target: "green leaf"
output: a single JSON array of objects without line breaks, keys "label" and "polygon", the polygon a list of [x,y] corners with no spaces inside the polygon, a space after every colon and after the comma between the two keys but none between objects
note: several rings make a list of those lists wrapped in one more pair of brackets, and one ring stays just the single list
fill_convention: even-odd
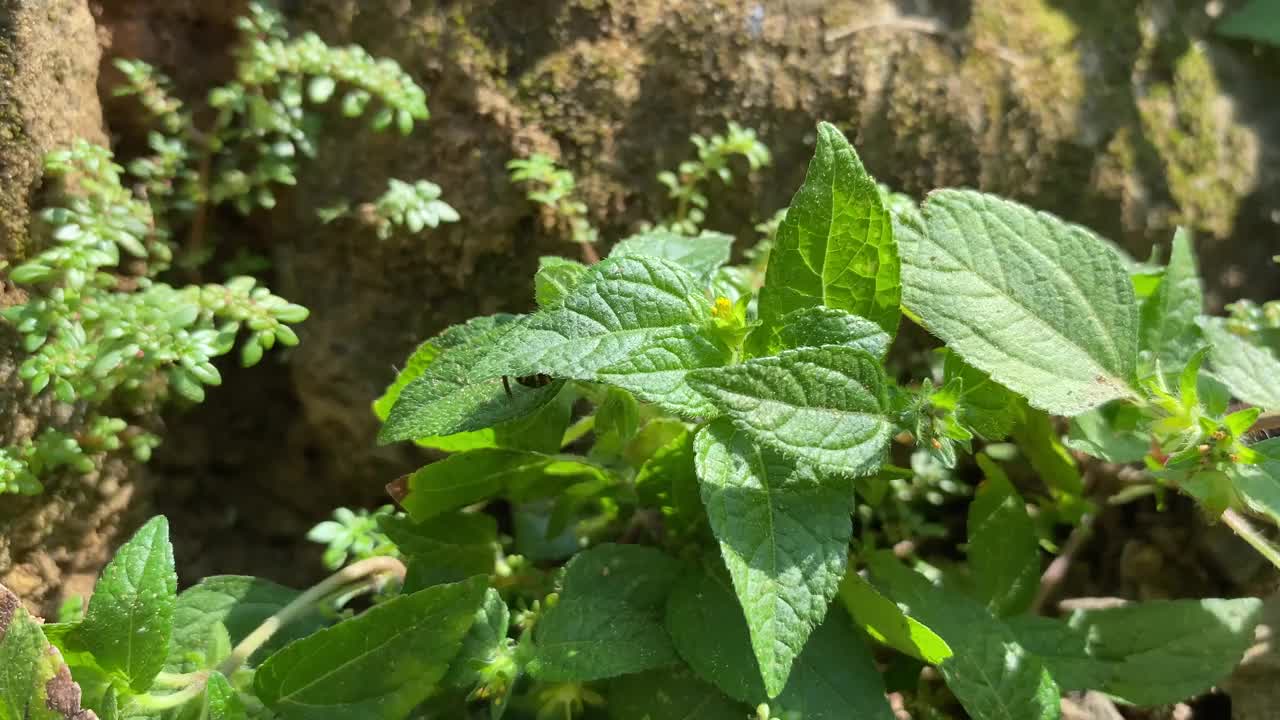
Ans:
[{"label": "green leaf", "polygon": [[736,426],[761,444],[816,465],[823,471],[863,476],[878,469],[893,432],[884,369],[874,357],[854,348],[830,346],[786,351],[774,357],[757,358],[738,365],[690,372],[687,382],[730,416]]},{"label": "green leaf", "polygon": [[748,346],[755,355],[765,354],[783,325],[782,317],[795,310],[822,305],[874,320],[889,336],[895,335],[899,321],[900,271],[897,245],[894,241],[890,213],[885,209],[875,182],[866,171],[853,148],[834,125],[819,123],[817,145],[804,182],[793,198],[784,220],[779,225],[759,300],[760,327],[748,340]]},{"label": "green leaf", "polygon": [[546,610],[534,629],[534,655],[527,668],[536,679],[550,682],[598,680],[670,665],[677,657],[662,622],[662,614],[668,593],[680,570],[679,562],[655,549],[633,545],[603,544],[578,554],[566,564],[563,586],[557,602]]},{"label": "green leaf", "polygon": [[453,661],[442,684],[468,692],[482,683],[485,679],[484,670],[492,665],[509,649],[508,635],[510,612],[498,591],[488,587],[483,602],[467,635],[463,639],[459,651]]},{"label": "green leaf", "polygon": [[0,584],[0,720],[83,720],[94,717],[91,712],[82,711],[80,704],[81,690],[72,677],[58,650],[50,645],[41,630],[41,626],[25,609],[16,595]]},{"label": "green leaf", "polygon": [[845,570],[849,542],[852,532],[850,483],[821,479],[811,467],[754,444],[746,433],[737,430],[723,418],[702,429],[695,440],[696,461],[704,505],[747,622],[753,649],[762,672],[767,695],[773,697],[783,690],[795,658],[800,655],[811,632],[822,622]]},{"label": "green leaf", "polygon": [[557,306],[537,312],[520,323],[517,330],[502,337],[487,356],[471,372],[478,379],[507,375],[522,376],[543,373],[552,377],[594,380],[599,370],[622,362],[657,341],[709,323],[711,306],[699,283],[687,270],[667,260],[642,256],[623,256],[598,262]]},{"label": "green leaf", "polygon": [[953,654],[949,646],[929,628],[904,613],[891,601],[880,593],[855,571],[846,572],[839,589],[840,600],[856,624],[874,639],[910,656],[935,665],[945,660]]},{"label": "green leaf", "polygon": [[1014,615],[1029,609],[1039,586],[1041,567],[1038,539],[1033,522],[1026,510],[1025,503],[1002,469],[986,455],[979,453],[976,459],[986,478],[979,488],[968,510],[968,559],[977,590],[991,612],[998,616]]},{"label": "green leaf", "polygon": [[669,668],[622,676],[611,681],[608,687],[607,706],[611,720],[744,720],[750,716],[751,710],[747,705],[733,701],[715,688],[701,680],[687,668]]},{"label": "green leaf", "polygon": [[1203,344],[1197,320],[1202,311],[1203,293],[1189,234],[1185,228],[1179,228],[1174,236],[1169,264],[1155,292],[1142,303],[1140,321],[1141,349],[1150,353],[1160,369],[1166,376],[1175,375],[1185,367],[1193,354]]},{"label": "green leaf", "polygon": [[254,690],[263,703],[283,717],[310,720],[399,720],[428,697],[447,671],[450,662],[473,623],[487,590],[484,577],[456,583],[436,586],[380,603],[359,615],[293,643],[268,658],[254,675]]},{"label": "green leaf", "polygon": [[1021,451],[1026,455],[1033,468],[1045,484],[1057,494],[1076,498],[1083,494],[1083,481],[1076,463],[1062,443],[1050,417],[1042,411],[1025,408],[1022,421],[1015,426],[1012,435]]},{"label": "green leaf", "polygon": [[693,434],[685,431],[654,452],[638,469],[634,483],[642,504],[657,506],[661,508],[668,526],[673,533],[686,532],[700,523],[704,514],[696,471]]},{"label": "green leaf", "polygon": [[482,514],[450,513],[432,517],[429,522],[416,523],[406,518],[391,515],[379,517],[379,527],[395,544],[407,562],[407,572],[403,587],[403,592],[410,593],[435,585],[457,582],[476,575],[488,575],[493,574],[497,539],[497,524],[493,518]]},{"label": "green leaf", "polygon": [[452,453],[483,448],[501,448],[542,452],[557,452],[562,445],[563,434],[568,424],[577,395],[572,386],[566,383],[555,397],[526,416],[498,424],[492,427],[449,435],[415,438],[414,443],[419,446]]},{"label": "green leaf", "polygon": [[752,648],[749,631],[740,605],[727,578],[700,569],[691,570],[680,577],[671,591],[666,608],[666,627],[676,651],[700,677],[717,687],[731,698],[754,706],[767,700],[762,676]]},{"label": "green leaf", "polygon": [[1249,447],[1263,456],[1260,463],[1251,465],[1235,464],[1228,471],[1237,494],[1242,498],[1250,510],[1268,518],[1275,523],[1280,524],[1280,438],[1270,438]]},{"label": "green leaf", "polygon": [[958,378],[961,384],[957,410],[963,424],[984,438],[990,440],[999,440],[1008,436],[1021,415],[1019,397],[996,382],[988,375],[966,363],[955,353],[946,351],[944,363],[944,385]]},{"label": "green leaf", "polygon": [[207,716],[208,720],[247,720],[248,714],[239,694],[226,678],[221,673],[214,673],[209,676],[206,687]]},{"label": "green leaf", "polygon": [[861,720],[894,720],[895,716],[886,697],[884,682],[864,639],[858,633],[847,615],[835,611],[815,631],[797,660],[786,688],[770,706],[771,714],[780,720],[845,720],[852,717]]},{"label": "green leaf", "polygon": [[149,520],[127,543],[118,549],[113,559],[104,569],[94,589],[84,621],[68,636],[68,646],[91,652],[103,670],[121,672],[136,693],[147,690],[164,665],[173,628],[177,581],[167,521],[162,515]]},{"label": "green leaf", "polygon": [[931,194],[923,206],[928,231],[903,244],[903,304],[965,361],[992,376],[997,382],[1026,397],[1033,406],[1057,414],[1073,416],[1112,399],[1135,396],[1132,385],[1138,348],[1138,313],[1133,287],[1117,255],[1099,238],[1087,230],[1009,201],[972,191],[944,190]]},{"label": "green leaf", "polygon": [[728,262],[734,240],[732,236],[716,232],[704,231],[693,237],[676,233],[663,229],[656,229],[621,240],[610,252],[609,257],[644,256],[665,258],[683,267],[705,284],[717,269]]},{"label": "green leaf", "polygon": [[768,348],[768,354],[775,354],[781,350],[830,345],[844,345],[859,349],[883,361],[892,339],[874,322],[847,312],[822,306],[798,309],[783,316],[774,343]]},{"label": "green leaf", "polygon": [[1064,621],[1019,619],[1011,625],[1023,644],[1042,658],[1065,690],[1097,689],[1137,705],[1159,705],[1177,702],[1195,696],[1228,676],[1254,641],[1254,629],[1260,618],[1262,602],[1255,598],[1155,601],[1097,610],[1077,610]]},{"label": "green leaf", "polygon": [[1245,6],[1226,17],[1216,28],[1216,32],[1222,35],[1249,39],[1280,46],[1280,9],[1270,0],[1253,0]]},{"label": "green leaf", "polygon": [[539,308],[546,309],[556,306],[582,279],[589,271],[588,267],[576,261],[556,256],[544,256],[539,259],[539,268],[534,278],[535,296]]},{"label": "green leaf", "polygon": [[1069,448],[1112,463],[1128,463],[1140,461],[1150,449],[1150,434],[1140,427],[1141,412],[1136,406],[1121,402],[1114,402],[1072,418],[1065,444]]},{"label": "green leaf", "polygon": [[974,720],[1057,720],[1060,716],[1059,689],[1041,661],[1022,647],[1009,629],[978,604],[961,595],[934,587],[922,576],[906,568],[890,553],[881,552],[872,556],[869,563],[873,581],[901,606],[943,638],[955,653],[937,666],[949,687]]},{"label": "green leaf", "polygon": [[408,478],[408,493],[399,503],[415,521],[422,522],[437,515],[498,496],[519,502],[554,495],[574,480],[584,478],[607,482],[611,479],[604,470],[577,457],[553,455],[524,451],[487,448],[459,453],[423,467]]},{"label": "green leaf", "polygon": [[423,369],[422,374],[402,386],[379,434],[380,443],[453,434],[484,429],[502,423],[525,417],[555,398],[564,383],[554,382],[539,388],[528,388],[516,382],[509,383],[511,393],[509,397],[501,379],[474,377],[473,368],[518,327],[519,323],[505,322],[481,334],[472,337],[464,344],[446,349]]},{"label": "green leaf", "polygon": [[1239,399],[1267,410],[1280,410],[1280,359],[1267,349],[1255,345],[1230,331],[1222,320],[1217,318],[1201,318],[1201,327],[1212,346],[1211,355],[1214,373],[1230,390]]},{"label": "green leaf", "polygon": [[[298,598],[299,592],[263,579],[246,576],[210,576],[178,595],[173,615],[174,631],[164,670],[173,673],[187,673],[209,668],[220,658],[212,657],[211,644],[216,624],[226,627],[231,643],[237,643],[267,619]],[[287,643],[310,634],[331,623],[317,608],[302,614],[276,632],[269,641],[249,659],[252,665]],[[204,657],[205,663],[196,663],[192,655]]]},{"label": "green leaf", "polygon": [[716,415],[716,407],[690,386],[686,378],[691,370],[723,367],[732,360],[733,351],[720,340],[703,330],[690,326],[676,329],[661,337],[657,337],[622,361],[599,369],[597,379],[629,390],[642,399],[654,404],[666,411],[688,419]]}]

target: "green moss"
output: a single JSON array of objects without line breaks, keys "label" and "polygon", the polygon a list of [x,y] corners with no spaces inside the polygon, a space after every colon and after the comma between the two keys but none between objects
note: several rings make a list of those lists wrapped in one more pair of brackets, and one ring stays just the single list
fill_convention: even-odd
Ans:
[{"label": "green moss", "polygon": [[1149,140],[1160,155],[1169,191],[1179,208],[1175,221],[1208,231],[1218,237],[1230,236],[1240,203],[1254,181],[1252,138],[1245,129],[1237,125],[1218,103],[1221,93],[1208,58],[1200,46],[1192,45],[1175,63],[1172,82],[1155,86],[1139,104],[1142,126]]}]

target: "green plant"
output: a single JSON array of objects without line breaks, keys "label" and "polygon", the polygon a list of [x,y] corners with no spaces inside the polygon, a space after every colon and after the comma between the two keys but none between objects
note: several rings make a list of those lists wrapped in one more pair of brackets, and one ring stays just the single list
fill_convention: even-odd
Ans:
[{"label": "green plant", "polygon": [[[152,67],[135,59],[115,62],[127,81],[116,94],[135,97],[157,125],[148,138],[150,153],[127,164],[131,183],[108,149],[82,142],[47,155],[46,174],[60,182],[64,204],[40,213],[52,245],[8,272],[10,281],[28,287],[28,301],[0,312],[19,331],[26,354],[19,373],[34,395],[45,392],[85,413],[89,430],[75,438],[50,429],[36,439],[0,449],[0,492],[39,493],[41,476],[65,466],[84,473],[94,468],[93,455],[126,446],[144,462],[160,439],[141,428],[101,413],[127,415],[156,406],[174,393],[191,402],[202,402],[206,387],[222,382],[213,360],[230,352],[241,334],[240,359],[248,367],[278,342],[289,347],[299,340],[291,326],[306,319],[308,310],[274,295],[250,276],[240,275],[219,283],[175,287],[166,283],[172,263],[193,271],[211,256],[209,208],[228,203],[243,213],[275,205],[275,186],[295,184],[301,157],[311,157],[325,118],[313,108],[341,94],[341,113],[351,118],[372,111],[371,126],[377,131],[394,124],[405,134],[428,115],[423,90],[391,60],[373,58],[360,47],[329,48],[314,33],[290,39],[279,15],[257,3],[250,3],[248,17],[240,18],[235,80],[209,91],[207,106],[198,112],[170,93],[169,81]],[[440,188],[424,180],[412,185],[392,179],[388,193],[370,207],[371,223],[383,237],[397,224],[414,232],[458,219],[455,211],[439,199]],[[240,253],[228,264],[260,271],[263,263]],[[205,115],[213,118],[206,129],[196,124]]]},{"label": "green plant", "polygon": [[410,183],[392,178],[387,191],[376,202],[360,204],[354,211],[345,203],[321,210],[319,214],[323,221],[330,222],[340,217],[353,217],[375,228],[379,239],[388,239],[396,226],[402,227],[412,234],[418,234],[426,228],[435,228],[442,222],[457,222],[460,218],[455,209],[440,199],[441,191],[440,186],[425,180]]},{"label": "green plant", "polygon": [[770,164],[771,158],[768,148],[758,140],[754,130],[729,122],[725,135],[714,134],[708,139],[697,133],[690,138],[697,149],[697,159],[682,162],[675,171],[661,171],[656,178],[668,189],[669,197],[677,203],[674,214],[664,223],[672,229],[685,235],[696,235],[704,219],[708,201],[703,185],[714,175],[727,185],[732,183],[733,174],[728,161],[734,156],[740,156],[746,160],[752,172]]},{"label": "green plant", "polygon": [[547,209],[552,223],[564,222],[568,227],[571,241],[580,245],[585,261],[594,262],[599,259],[593,246],[598,240],[598,233],[587,218],[587,206],[574,196],[576,182],[573,174],[569,170],[558,167],[548,155],[536,153],[525,159],[514,159],[507,163],[512,182],[524,183],[529,186],[527,197],[530,201],[538,203]]},{"label": "green plant", "polygon": [[380,518],[393,515],[393,506],[385,505],[370,513],[364,509],[354,510],[339,507],[333,514],[333,519],[320,522],[308,532],[307,539],[325,545],[326,549],[323,555],[323,563],[329,570],[337,570],[349,562],[358,562],[375,556],[395,554],[396,548],[387,536],[378,529]]},{"label": "green plant", "polygon": [[[1277,518],[1280,446],[1248,435],[1277,410],[1274,352],[1202,313],[1190,238],[1179,232],[1166,267],[1138,266],[1090,231],[1000,198],[971,191],[937,190],[923,204],[887,203],[842,134],[824,122],[810,170],[776,232],[762,289],[734,300],[714,294],[733,239],[656,230],[623,240],[598,264],[545,260],[535,276],[536,312],[475,318],[422,343],[375,406],[385,442],[409,440],[450,454],[387,486],[405,514],[378,511],[376,524],[398,553],[361,559],[302,595],[250,578],[211,578],[177,596],[161,518],[144,527],[103,573],[82,622],[44,627],[97,711],[149,717],[182,706],[215,718],[270,714],[284,718],[574,717],[667,718],[892,718],[888,682],[918,717],[945,717],[1057,719],[1063,692],[1094,689],[1134,705],[1161,705],[1191,697],[1226,677],[1252,643],[1262,604],[1255,598],[1156,601],[1041,616],[1043,548],[1116,498],[1088,495],[1076,460],[1086,454],[1129,466],[1143,493],[1188,495],[1279,564],[1280,558],[1244,515]],[[896,382],[883,366],[904,314],[946,343],[923,377]],[[963,549],[926,550],[928,507],[970,498]],[[388,578],[400,582],[370,609],[338,619],[331,599],[380,588]],[[344,515],[321,539],[375,537],[369,518]],[[128,655],[120,651],[125,608],[133,625],[154,628]],[[1001,463],[1018,457],[1035,472],[1015,485]],[[958,470],[975,468],[985,479],[972,490]],[[42,691],[0,675],[23,698]],[[1231,394],[1253,407],[1228,413]],[[1070,419],[1065,440],[1053,416]]]}]

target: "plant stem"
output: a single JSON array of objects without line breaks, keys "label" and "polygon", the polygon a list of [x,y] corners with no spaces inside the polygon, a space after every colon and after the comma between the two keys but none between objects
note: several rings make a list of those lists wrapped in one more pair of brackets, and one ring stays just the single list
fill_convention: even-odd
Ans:
[{"label": "plant stem", "polygon": [[141,711],[149,714],[179,707],[200,696],[205,690],[209,673],[205,671],[191,674],[193,681],[186,685],[181,691],[167,695],[159,696],[146,694],[134,697],[129,705],[130,710]]},{"label": "plant stem", "polygon": [[184,688],[201,679],[208,674],[206,672],[176,673],[161,672],[154,678],[154,685],[158,687],[167,688]]},{"label": "plant stem", "polygon": [[1232,510],[1228,509],[1222,515],[1223,522],[1275,566],[1280,569],[1280,549],[1268,541],[1246,518]]},{"label": "plant stem", "polygon": [[407,569],[400,560],[387,556],[378,556],[355,563],[337,572],[298,596],[295,600],[267,619],[240,642],[218,668],[219,672],[229,677],[281,628],[296,618],[320,600],[339,589],[352,584],[363,583],[369,578],[382,574],[393,575],[403,581]]}]

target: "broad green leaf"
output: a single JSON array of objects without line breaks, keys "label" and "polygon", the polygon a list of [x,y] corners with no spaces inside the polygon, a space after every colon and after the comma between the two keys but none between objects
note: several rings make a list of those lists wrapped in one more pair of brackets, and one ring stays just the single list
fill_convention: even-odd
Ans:
[{"label": "broad green leaf", "polygon": [[379,527],[395,544],[407,562],[407,572],[403,587],[403,592],[410,593],[435,585],[457,582],[476,575],[489,575],[493,573],[496,554],[497,522],[489,515],[454,512],[435,516],[422,523],[416,523],[404,517],[384,516],[379,519]]},{"label": "broad green leaf", "polygon": [[546,610],[534,629],[534,655],[527,667],[535,678],[548,682],[597,680],[667,666],[678,660],[662,621],[667,595],[680,570],[679,562],[658,550],[644,546],[604,544],[580,553],[566,564],[563,586],[557,602]]},{"label": "broad green leaf", "polygon": [[165,663],[173,628],[177,581],[167,521],[162,515],[149,520],[124,546],[120,547],[97,581],[84,620],[68,637],[68,646],[90,652],[104,670],[121,673],[135,692],[146,691]]},{"label": "broad green leaf", "polygon": [[436,586],[380,603],[359,615],[293,643],[268,658],[254,674],[254,688],[259,700],[287,720],[393,720],[404,717],[433,692],[474,621],[487,589],[484,577],[456,583]]},{"label": "broad green leaf", "polygon": [[1212,346],[1211,355],[1214,373],[1230,390],[1239,399],[1267,410],[1280,410],[1280,359],[1269,350],[1251,343],[1246,339],[1231,332],[1219,318],[1201,318],[1201,327]]},{"label": "broad green leaf", "polygon": [[426,367],[420,375],[403,386],[379,434],[380,443],[477,431],[527,416],[556,397],[564,383],[554,382],[540,388],[530,388],[509,380],[510,396],[500,379],[493,377],[474,377],[474,367],[506,338],[517,333],[520,322],[505,322],[488,331],[472,336],[463,344],[447,348]]},{"label": "broad green leaf", "polygon": [[592,450],[592,457],[615,457],[621,454],[623,448],[638,433],[640,421],[640,409],[639,404],[631,392],[614,387],[605,388],[604,398],[598,405],[595,415],[594,433],[596,440]]},{"label": "broad green leaf", "polygon": [[861,720],[894,720],[895,716],[886,697],[884,682],[864,638],[859,635],[846,613],[833,612],[815,631],[796,662],[785,689],[770,706],[771,714],[780,720],[845,720],[852,717]]},{"label": "broad green leaf", "polygon": [[876,323],[845,311],[819,306],[797,309],[783,316],[773,344],[768,349],[768,354],[775,354],[781,350],[828,345],[844,345],[860,349],[877,358],[884,359],[892,339]]},{"label": "broad green leaf", "polygon": [[206,687],[206,717],[210,720],[247,720],[248,714],[239,694],[226,678],[221,674],[215,672],[209,676]]},{"label": "broad green leaf", "polygon": [[909,242],[903,240],[903,304],[965,361],[986,373],[1002,385],[1026,397],[1033,406],[1057,414],[1072,416],[1117,398],[1131,397],[1138,347],[1138,310],[1133,287],[1117,255],[1088,230],[1006,200],[971,191],[943,190],[931,194],[923,206],[928,230]]},{"label": "broad green leaf", "polygon": [[873,356],[851,347],[829,346],[785,351],[776,356],[752,359],[742,364],[691,372],[687,381],[733,419],[734,425],[765,446],[814,464],[822,471],[862,476],[878,469],[893,432],[884,369]]},{"label": "broad green leaf", "polygon": [[1215,28],[1216,32],[1226,36],[1244,38],[1280,46],[1280,8],[1271,0],[1251,0],[1247,5],[1229,15]]},{"label": "broad green leaf", "polygon": [[497,496],[520,501],[552,496],[575,479],[610,480],[604,470],[579,458],[513,450],[486,448],[459,453],[423,467],[408,478],[408,493],[401,501],[401,506],[416,522],[422,522],[437,515]]},{"label": "broad green leaf", "polygon": [[1027,512],[1024,501],[1001,468],[985,454],[977,454],[976,459],[986,478],[979,487],[968,511],[968,559],[978,593],[992,613],[998,616],[1014,615],[1029,609],[1039,586],[1041,567],[1038,539],[1033,522]]},{"label": "broad green leaf", "polygon": [[656,229],[621,240],[610,252],[609,257],[634,256],[638,255],[665,258],[683,267],[706,283],[714,271],[729,261],[732,246],[734,241],[733,237],[722,233],[706,231],[693,237],[676,233],[663,229]]},{"label": "broad green leaf", "polygon": [[704,513],[696,471],[693,435],[687,430],[656,451],[638,470],[634,483],[642,504],[660,507],[671,531],[675,532],[688,531],[700,523]]},{"label": "broad green leaf", "polygon": [[946,352],[944,363],[944,384],[958,378],[961,384],[957,410],[963,424],[984,438],[990,440],[999,440],[1007,437],[1022,414],[1018,396],[996,382],[988,375],[966,363],[956,353]]},{"label": "broad green leaf", "polygon": [[[175,603],[173,636],[164,669],[173,673],[188,673],[212,667],[214,659],[210,657],[210,647],[216,624],[225,626],[231,643],[237,643],[268,618],[277,613],[299,596],[299,592],[264,579],[245,576],[210,576],[182,592]],[[312,633],[331,623],[317,608],[299,615],[276,633],[249,661],[254,664],[289,642]],[[196,663],[193,654],[205,656],[205,663]]]},{"label": "broad green leaf", "polygon": [[1259,620],[1262,602],[1255,598],[1154,601],[1105,609],[1076,611],[1064,621],[1018,619],[1012,625],[1022,644],[1042,657],[1064,689],[1096,689],[1138,705],[1157,705],[1177,702],[1199,694],[1230,674],[1254,640],[1254,629]]},{"label": "broad green leaf", "polygon": [[899,321],[900,271],[897,245],[894,241],[890,214],[885,208],[875,182],[866,171],[853,148],[834,125],[819,123],[817,145],[803,184],[796,193],[776,235],[759,300],[760,327],[748,340],[748,347],[754,355],[765,354],[783,325],[783,317],[795,310],[822,305],[873,320],[890,336],[895,335]]},{"label": "broad green leaf", "polygon": [[665,259],[642,256],[626,256],[606,259],[590,268],[589,273],[566,295],[560,305],[537,312],[520,323],[518,329],[505,335],[470,372],[476,379],[495,378],[502,375],[521,376],[543,373],[558,378],[593,380],[602,368],[613,366],[650,346],[654,341],[686,333],[690,327],[702,327],[710,322],[711,304],[692,273]]},{"label": "broad green leaf", "polygon": [[661,337],[657,337],[622,361],[599,369],[597,379],[629,390],[642,399],[655,404],[665,411],[687,418],[714,416],[716,412],[715,406],[688,385],[687,376],[691,370],[723,367],[732,360],[732,350],[709,332],[692,326],[675,329]]},{"label": "broad green leaf", "polygon": [[381,421],[385,421],[404,387],[421,376],[432,363],[446,350],[463,345],[501,326],[518,320],[519,316],[507,314],[496,314],[490,316],[478,317],[459,325],[451,326],[435,337],[420,344],[406,362],[404,369],[398,372],[394,381],[373,404],[374,413]]},{"label": "broad green leaf", "polygon": [[1112,463],[1128,463],[1140,461],[1150,450],[1150,435],[1140,427],[1141,413],[1137,407],[1127,403],[1118,402],[1105,405],[1072,418],[1065,444],[1069,448]]},{"label": "broad green leaf", "polygon": [[890,552],[874,554],[869,562],[873,581],[908,612],[943,638],[954,654],[937,666],[949,687],[974,720],[1056,720],[1060,717],[1059,690],[1041,660],[1021,646],[1012,632],[980,605],[957,593],[945,591],[932,585],[921,575],[904,567]]},{"label": "broad green leaf", "polygon": [[671,591],[666,608],[666,628],[679,655],[698,675],[733,699],[755,706],[767,699],[759,666],[755,659],[748,628],[740,605],[728,579],[701,569],[691,570],[680,577]]},{"label": "broad green leaf", "polygon": [[1079,497],[1083,492],[1083,481],[1076,463],[1062,443],[1050,417],[1042,411],[1025,407],[1021,422],[1015,425],[1012,435],[1020,450],[1024,453],[1039,477],[1055,493],[1071,497]]},{"label": "broad green leaf", "polygon": [[1154,293],[1141,304],[1141,349],[1148,352],[1166,376],[1178,374],[1187,364],[1191,357],[1203,343],[1197,321],[1202,311],[1203,293],[1189,234],[1184,228],[1179,228],[1174,236],[1169,264]]},{"label": "broad green leaf", "polygon": [[91,720],[96,717],[89,711],[83,711],[80,704],[81,692],[57,649],[51,646],[42,632],[40,624],[25,610],[16,595],[0,584],[0,720]]},{"label": "broad green leaf", "polygon": [[874,639],[910,656],[935,665],[942,662],[952,655],[950,647],[929,628],[906,614],[855,571],[846,572],[839,589],[840,600],[856,624]]},{"label": "broad green leaf", "polygon": [[573,260],[556,256],[544,256],[539,259],[539,268],[534,278],[536,300],[539,308],[547,309],[556,306],[588,272],[589,267]]},{"label": "broad green leaf", "polygon": [[443,684],[464,691],[470,691],[484,681],[484,671],[511,650],[508,635],[510,616],[509,609],[498,592],[492,588],[488,588],[483,602],[467,635],[463,638],[460,649],[451,664]]},{"label": "broad green leaf", "polygon": [[723,418],[702,429],[695,440],[698,473],[704,505],[747,622],[756,659],[762,671],[767,694],[772,698],[782,691],[796,657],[800,655],[811,632],[822,622],[845,570],[849,542],[852,532],[849,482],[820,478],[812,468],[757,444]]},{"label": "broad green leaf", "polygon": [[608,687],[607,706],[611,720],[745,720],[750,717],[752,709],[727,697],[713,686],[702,681],[686,667],[675,667],[622,676],[611,681]]},{"label": "broad green leaf", "polygon": [[419,446],[451,453],[484,448],[501,448],[542,452],[556,452],[562,445],[563,434],[568,425],[577,396],[572,386],[566,383],[550,401],[525,416],[482,429],[448,435],[415,438],[414,443]]},{"label": "broad green leaf", "polygon": [[1250,448],[1262,455],[1262,462],[1253,465],[1237,464],[1232,466],[1229,471],[1236,491],[1251,511],[1266,517],[1276,524],[1280,524],[1280,438],[1272,438],[1253,444]]}]

